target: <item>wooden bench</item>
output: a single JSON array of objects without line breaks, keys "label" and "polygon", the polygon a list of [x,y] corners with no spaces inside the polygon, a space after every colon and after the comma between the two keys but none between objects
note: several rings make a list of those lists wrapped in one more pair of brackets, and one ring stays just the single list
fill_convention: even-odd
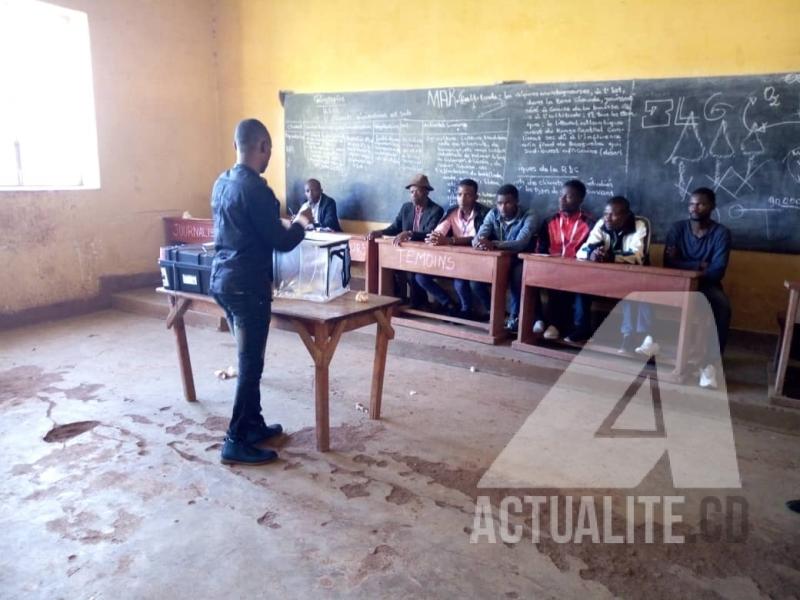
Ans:
[{"label": "wooden bench", "polygon": [[504,329],[505,303],[510,264],[514,253],[502,251],[481,251],[462,246],[435,246],[419,242],[406,242],[396,247],[391,238],[378,238],[377,242],[379,278],[378,293],[384,295],[394,294],[394,271],[401,271],[426,274],[438,277],[455,278],[487,283],[491,285],[491,304],[488,323],[481,322],[424,311],[402,306],[397,309],[396,323],[407,327],[490,344],[498,344],[509,335]]},{"label": "wooden bench", "polygon": [[[700,274],[694,271],[615,263],[602,263],[557,257],[552,257],[529,254],[519,254],[523,262],[522,293],[518,337],[512,344],[515,349],[561,359],[574,360],[603,368],[624,366],[628,361],[610,360],[594,356],[587,352],[575,353],[576,346],[568,347],[557,342],[545,341],[541,334],[534,334],[532,330],[538,293],[536,288],[560,290],[617,299],[639,292],[692,292],[698,289]],[[647,296],[649,302],[680,308],[681,312],[673,371],[666,374],[666,380],[682,381],[686,375],[689,336],[691,293],[679,294],[665,294],[660,298]],[[616,354],[616,348],[606,348],[598,344],[592,344],[591,349]]]}]

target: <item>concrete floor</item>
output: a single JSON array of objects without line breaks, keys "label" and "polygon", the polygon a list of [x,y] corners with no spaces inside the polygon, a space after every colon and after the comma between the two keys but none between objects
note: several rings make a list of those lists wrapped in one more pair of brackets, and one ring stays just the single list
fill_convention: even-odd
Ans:
[{"label": "concrete floor", "polygon": [[[479,478],[560,375],[565,364],[401,329],[389,350],[382,421],[372,422],[354,406],[368,401],[373,340],[367,331],[344,335],[331,366],[332,453],[315,452],[311,361],[297,336],[276,330],[270,334],[263,390],[267,421],[283,423],[290,434],[279,442],[281,462],[257,468],[225,467],[217,462],[235,383],[214,379],[212,372],[235,362],[234,346],[228,335],[197,327],[188,330],[199,403],[183,402],[172,335],[159,320],[108,310],[72,319],[0,333],[0,433],[4,442],[0,471],[0,598],[60,598],[374,598],[799,597],[800,588],[800,515],[785,510],[783,500],[800,496],[800,436],[750,421],[733,422],[743,488],[713,495],[745,497],[749,505],[746,540],[696,541],[681,545],[556,544],[545,536],[539,544],[470,543]],[[739,403],[765,404],[765,355],[733,349],[728,391]],[[693,506],[709,491],[674,491],[663,463],[632,493],[685,494]],[[687,518],[686,533],[697,531],[698,519]]]}]

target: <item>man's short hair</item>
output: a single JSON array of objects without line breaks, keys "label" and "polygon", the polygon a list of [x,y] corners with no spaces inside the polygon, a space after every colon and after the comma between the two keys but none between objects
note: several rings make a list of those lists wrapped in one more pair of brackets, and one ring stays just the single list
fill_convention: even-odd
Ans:
[{"label": "man's short hair", "polygon": [[620,207],[626,212],[629,213],[631,212],[630,203],[626,197],[617,195],[619,196],[614,196],[607,201],[607,205],[610,205]]},{"label": "man's short hair", "polygon": [[314,178],[309,178],[306,182],[307,185],[316,185],[316,186],[321,188],[321,184],[319,180]]},{"label": "man's short hair", "polygon": [[256,148],[258,144],[265,138],[271,142],[271,137],[265,125],[257,119],[245,119],[238,124],[235,130],[234,139],[237,149],[242,152],[247,152]]},{"label": "man's short hair", "polygon": [[567,181],[563,185],[563,187],[572,189],[576,192],[581,200],[585,199],[586,193],[586,186],[580,180],[576,179],[572,179]]},{"label": "man's short hair", "polygon": [[496,192],[497,196],[512,196],[515,200],[519,200],[519,191],[514,185],[510,184],[504,184]]},{"label": "man's short hair", "polygon": [[700,187],[692,191],[691,195],[701,195],[706,197],[710,202],[712,206],[716,206],[716,196],[715,192],[711,189],[707,187]]},{"label": "man's short hair", "polygon": [[477,195],[478,191],[478,183],[472,179],[466,178],[459,181],[458,184],[459,187],[468,187],[472,188],[473,192]]}]

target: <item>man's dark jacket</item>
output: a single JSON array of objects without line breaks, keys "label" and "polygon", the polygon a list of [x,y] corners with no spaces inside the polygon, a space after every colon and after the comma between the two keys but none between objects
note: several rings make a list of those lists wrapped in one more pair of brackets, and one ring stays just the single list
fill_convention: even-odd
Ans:
[{"label": "man's dark jacket", "polygon": [[216,253],[212,266],[210,292],[215,293],[240,293],[269,294],[272,280],[272,260],[273,250],[286,252],[298,245],[304,237],[304,229],[298,224],[292,224],[287,230],[280,221],[278,200],[265,181],[252,169],[240,163],[220,175],[212,189],[211,205],[214,224]]},{"label": "man's dark jacket", "polygon": [[334,231],[340,232],[342,229],[338,219],[336,204],[335,200],[323,193],[320,198],[318,212],[318,220],[314,225],[323,228],[328,228]]},{"label": "man's dark jacket", "polygon": [[437,224],[441,221],[444,211],[439,205],[428,199],[421,216],[419,231],[413,231],[413,227],[415,210],[413,201],[403,204],[393,223],[381,231],[384,235],[396,235],[404,231],[411,231],[412,230],[411,240],[416,241],[424,241],[425,237],[434,230]]}]

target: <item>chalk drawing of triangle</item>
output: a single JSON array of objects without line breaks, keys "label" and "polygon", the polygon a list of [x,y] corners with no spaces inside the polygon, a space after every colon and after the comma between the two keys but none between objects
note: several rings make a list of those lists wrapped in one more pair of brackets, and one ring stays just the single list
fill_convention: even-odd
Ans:
[{"label": "chalk drawing of triangle", "polygon": [[679,139],[674,147],[670,156],[665,163],[674,163],[680,160],[691,162],[697,162],[701,160],[705,152],[705,148],[699,136],[696,124],[692,123],[687,123],[682,130]]},{"label": "chalk drawing of triangle", "polygon": [[742,142],[740,146],[743,154],[748,155],[755,155],[762,154],[765,150],[758,134],[758,129],[752,128]]},{"label": "chalk drawing of triangle", "polygon": [[728,137],[727,128],[727,124],[725,120],[722,120],[709,149],[709,155],[715,158],[727,158],[731,157],[736,153]]},{"label": "chalk drawing of triangle", "polygon": [[627,391],[617,405],[598,430],[599,435],[617,436],[622,435],[656,437],[661,437],[665,436],[664,424],[660,401],[656,402],[656,396],[658,392],[657,382],[651,374],[633,380]]}]

